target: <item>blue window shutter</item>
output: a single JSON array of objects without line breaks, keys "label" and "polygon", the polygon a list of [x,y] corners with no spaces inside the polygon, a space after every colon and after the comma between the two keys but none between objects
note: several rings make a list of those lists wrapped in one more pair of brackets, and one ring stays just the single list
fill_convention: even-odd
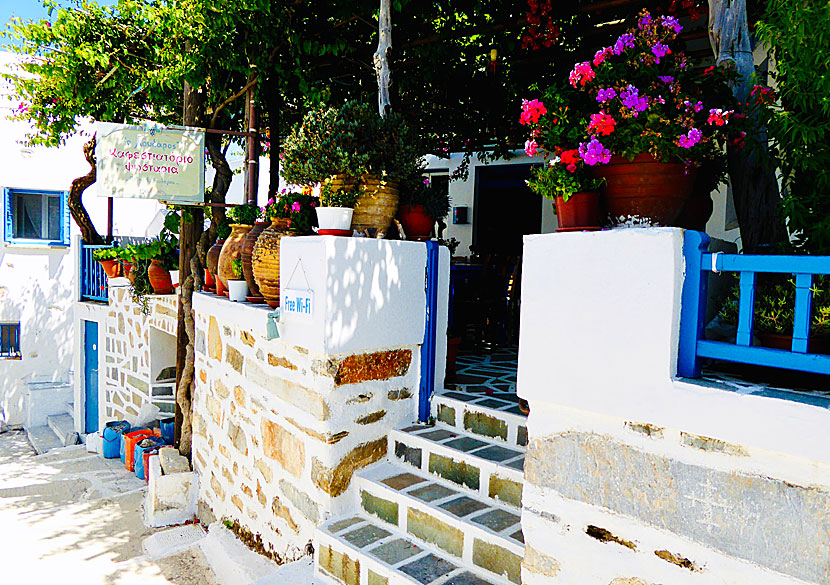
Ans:
[{"label": "blue window shutter", "polygon": [[11,190],[4,188],[4,231],[4,236],[3,238],[5,242],[10,242],[13,237],[13,228],[12,201]]},{"label": "blue window shutter", "polygon": [[64,245],[70,245],[70,212],[68,202],[68,192],[64,191],[61,197],[62,207],[64,216],[63,219],[63,228],[62,232]]}]

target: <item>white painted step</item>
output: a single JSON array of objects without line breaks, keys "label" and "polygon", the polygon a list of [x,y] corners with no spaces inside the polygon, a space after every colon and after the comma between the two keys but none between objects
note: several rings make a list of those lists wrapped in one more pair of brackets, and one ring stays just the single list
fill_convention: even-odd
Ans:
[{"label": "white painted step", "polygon": [[25,429],[29,442],[35,450],[37,454],[43,454],[48,452],[53,449],[60,448],[64,446],[55,433],[48,425],[41,425],[43,426],[29,427]]},{"label": "white painted step", "polygon": [[521,487],[523,483],[524,449],[520,447],[507,445],[503,442],[465,432],[438,422],[434,427],[418,426],[392,431],[389,436],[389,456],[427,474],[436,474],[478,497],[493,499],[497,503],[502,503],[521,508]]},{"label": "white painted step", "polygon": [[74,418],[74,402],[68,402],[66,410],[67,414]]},{"label": "white painted step", "polygon": [[346,519],[329,522],[316,531],[315,562],[315,575],[332,578],[341,585],[374,585],[381,582],[391,585],[503,585],[503,581],[489,579],[466,566],[459,560],[435,548],[420,545],[396,530],[384,527],[360,514]]},{"label": "white painted step", "polygon": [[518,406],[483,393],[475,394],[459,391],[446,391],[442,393],[434,395],[432,399],[432,414],[437,421],[459,430],[482,436],[486,438],[504,442],[506,446],[524,448],[527,443],[527,416],[517,412]]},{"label": "white painted step", "polygon": [[67,446],[77,444],[79,439],[78,435],[74,428],[74,421],[71,415],[65,414],[60,414],[47,416],[47,424],[53,431],[61,443],[61,446]]},{"label": "white painted step", "polygon": [[476,498],[465,494],[453,484],[425,474],[416,472],[404,464],[384,463],[360,472],[355,479],[361,512],[376,518],[385,529],[398,530],[420,546],[432,546],[480,572],[495,582],[518,582],[520,578],[520,567],[524,552],[520,510],[497,504],[490,498]]}]

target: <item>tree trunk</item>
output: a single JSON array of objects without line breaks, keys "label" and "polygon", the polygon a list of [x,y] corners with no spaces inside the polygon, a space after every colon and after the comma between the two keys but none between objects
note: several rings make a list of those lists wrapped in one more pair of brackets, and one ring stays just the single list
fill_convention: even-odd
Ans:
[{"label": "tree trunk", "polygon": [[390,0],[381,0],[379,20],[379,41],[377,50],[374,55],[374,63],[378,81],[378,89],[379,113],[381,117],[386,117],[388,111],[391,107],[390,91],[391,81],[391,73],[389,65],[389,54],[391,50],[392,43],[391,34],[391,15]]},{"label": "tree trunk", "polygon": [[[781,202],[778,185],[773,169],[763,164],[762,157],[748,149],[738,150],[729,145],[728,150],[728,167],[734,202],[739,224],[743,251],[749,253],[761,251],[788,240],[787,232],[779,211]],[[709,0],[709,38],[718,66],[732,66],[740,76],[733,87],[733,93],[739,104],[746,104],[751,90],[752,76],[755,71],[747,20],[745,0]]]},{"label": "tree trunk", "polygon": [[280,142],[280,122],[282,103],[282,95],[280,92],[279,79],[273,75],[268,78],[266,84],[265,99],[268,110],[269,138],[270,143],[269,166],[269,180],[268,199],[277,199],[279,191],[279,164]]},{"label": "tree trunk", "polygon": [[105,243],[104,239],[97,231],[83,203],[82,198],[84,191],[96,181],[96,165],[95,152],[96,136],[95,135],[84,145],[83,150],[85,158],[91,167],[89,173],[72,181],[67,202],[71,216],[80,229],[82,237],[84,242],[91,245],[99,245]]},{"label": "tree trunk", "polygon": [[[182,210],[179,239],[180,252],[179,257],[180,282],[179,291],[176,364],[177,369],[176,414],[175,426],[176,432],[176,442],[182,455],[190,456],[192,443],[192,400],[195,374],[195,323],[192,312],[192,292],[201,288],[201,265],[197,250],[197,245],[202,234],[203,212],[201,208],[189,205]],[[185,82],[184,93],[183,124],[187,126],[198,126],[202,122],[203,104],[203,94]]]}]

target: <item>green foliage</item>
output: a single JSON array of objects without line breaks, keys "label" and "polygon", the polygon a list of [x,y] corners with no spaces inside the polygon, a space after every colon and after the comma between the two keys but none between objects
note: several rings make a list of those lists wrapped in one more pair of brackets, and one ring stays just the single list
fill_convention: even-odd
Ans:
[{"label": "green foliage", "polygon": [[429,217],[436,221],[444,218],[449,214],[451,202],[447,188],[437,186],[432,184],[430,180],[420,175],[418,175],[415,181],[407,184],[399,191],[399,203],[402,205],[409,205],[413,206],[420,205],[424,207],[425,211]]},{"label": "green foliage", "polygon": [[277,218],[288,220],[288,229],[292,232],[299,234],[312,234],[312,227],[317,225],[315,209],[319,204],[318,199],[312,195],[304,193],[295,193],[283,191],[277,199],[268,203],[263,211],[268,219]]},{"label": "green foliage", "polygon": [[154,292],[149,279],[148,271],[151,260],[147,259],[135,259],[132,270],[130,274],[131,283],[129,288],[132,300],[140,309],[143,314],[149,314],[149,304],[146,297]]},{"label": "green foliage", "polygon": [[241,258],[232,259],[231,266],[235,281],[236,280],[240,280],[244,278],[243,273],[243,266]]},{"label": "green foliage", "polygon": [[[756,331],[764,333],[772,333],[791,336],[793,332],[795,301],[795,281],[791,278],[784,280],[779,278],[762,282],[756,287],[754,314],[754,326]],[[810,325],[810,336],[815,337],[830,337],[830,280],[825,277],[816,280],[812,289],[813,301]],[[740,290],[736,284],[730,296],[725,302],[719,313],[720,320],[726,324],[737,325]]]},{"label": "green foliage", "polygon": [[97,249],[93,251],[93,259],[97,261],[101,261],[116,260],[120,258],[121,250],[117,247],[109,247],[105,248]]},{"label": "green foliage", "polygon": [[336,189],[332,187],[331,182],[327,179],[321,184],[320,201],[321,206],[330,207],[342,207],[353,208],[358,198],[365,190],[359,183],[347,188],[343,187]]},{"label": "green foliage", "polygon": [[299,185],[310,185],[321,182],[335,174],[346,174],[352,176],[371,174],[398,180],[409,175],[417,165],[419,149],[417,136],[411,131],[401,116],[392,113],[382,119],[371,105],[350,101],[339,108],[319,107],[308,111],[300,124],[296,124],[285,141],[282,162],[282,173],[287,182]]},{"label": "green foliage", "polygon": [[228,213],[233,223],[248,225],[253,225],[257,219],[261,216],[261,210],[257,206],[248,204],[242,204],[231,208]]},{"label": "green foliage", "polygon": [[231,234],[232,228],[230,227],[231,221],[226,218],[226,219],[218,223],[216,227],[216,231],[217,239],[226,239]]},{"label": "green foliage", "polygon": [[795,246],[805,253],[830,255],[830,149],[827,145],[830,141],[830,62],[827,57],[830,47],[830,4],[823,0],[769,0],[756,30],[760,40],[768,45],[775,60],[775,70],[772,75],[778,86],[778,103],[766,102],[757,88],[749,100],[769,105],[762,113],[771,143],[771,152],[780,170],[784,189],[783,208]]}]

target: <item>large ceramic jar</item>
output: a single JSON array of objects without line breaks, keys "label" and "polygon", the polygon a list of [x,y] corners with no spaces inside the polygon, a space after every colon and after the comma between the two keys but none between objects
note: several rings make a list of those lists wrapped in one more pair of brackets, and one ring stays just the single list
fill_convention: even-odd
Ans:
[{"label": "large ceramic jar", "polygon": [[163,266],[159,260],[153,259],[148,268],[148,277],[153,290],[154,294],[171,294],[173,291],[173,287],[170,273]]},{"label": "large ceramic jar", "polygon": [[647,153],[642,153],[630,161],[624,157],[614,156],[607,165],[596,165],[593,169],[594,176],[605,179],[603,190],[609,224],[613,226],[653,225],[666,226],[674,226],[677,219],[693,192],[695,169],[680,163],[667,163],[659,161]]},{"label": "large ceramic jar", "polygon": [[384,180],[372,175],[365,175],[359,180],[364,191],[355,203],[351,227],[360,233],[367,229],[377,230],[377,237],[383,237],[389,228],[397,212],[399,203],[397,182]]},{"label": "large ceramic jar", "polygon": [[242,245],[246,235],[254,226],[242,224],[230,224],[232,230],[225,242],[220,253],[216,278],[223,286],[226,290],[228,287],[228,281],[234,277],[232,265],[233,260],[241,259],[241,255]]},{"label": "large ceramic jar", "polygon": [[255,281],[261,294],[272,309],[278,307],[280,302],[280,242],[282,238],[294,235],[287,231],[289,220],[273,218],[271,225],[264,229],[257,239],[252,251],[252,269]]},{"label": "large ceramic jar", "polygon": [[[217,239],[208,251],[206,257],[206,269],[212,277],[215,285],[218,267],[218,262],[222,247],[224,245],[225,239]],[[209,284],[208,280],[206,276],[206,284]],[[218,292],[217,290],[212,292]]]},{"label": "large ceramic jar", "polygon": [[251,298],[262,296],[256,283],[254,278],[252,264],[252,252],[257,239],[260,235],[270,224],[270,222],[264,221],[257,221],[251,230],[246,235],[242,245],[241,255],[243,266],[243,274],[248,286],[249,294]]}]

